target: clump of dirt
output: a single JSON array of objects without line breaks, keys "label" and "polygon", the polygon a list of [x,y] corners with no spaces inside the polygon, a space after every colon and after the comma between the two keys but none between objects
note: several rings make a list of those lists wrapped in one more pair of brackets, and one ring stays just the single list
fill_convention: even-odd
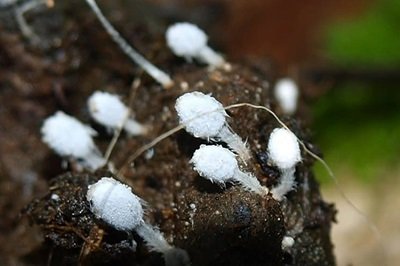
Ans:
[{"label": "clump of dirt", "polygon": [[[187,250],[194,265],[280,265],[315,260],[310,265],[333,265],[333,260],[329,238],[329,230],[333,215],[332,206],[326,205],[320,197],[317,186],[310,172],[312,160],[304,153],[304,160],[297,170],[298,189],[288,194],[288,200],[278,203],[270,197],[263,198],[233,185],[223,189],[198,176],[189,163],[192,153],[207,141],[197,139],[182,131],[165,139],[152,148],[151,155],[139,157],[134,163],[134,167],[127,167],[126,158],[143,144],[178,124],[174,109],[175,99],[186,92],[196,90],[211,94],[225,105],[241,102],[270,106],[279,112],[270,96],[270,86],[264,77],[250,66],[232,65],[230,70],[219,70],[209,71],[200,66],[184,65],[175,69],[174,79],[177,84],[169,90],[164,90],[157,86],[142,88],[133,102],[133,108],[138,119],[147,117],[147,123],[153,126],[150,135],[131,139],[123,135],[117,144],[111,160],[122,173],[118,177],[133,187],[135,192],[149,204],[148,220],[159,227],[166,237],[177,246]],[[39,201],[34,201],[28,209],[28,214],[45,232],[45,237],[60,249],[76,249],[75,257],[82,253],[78,249],[86,249],[84,240],[90,236],[92,228],[102,227],[109,240],[120,248],[121,242],[114,243],[115,235],[122,235],[94,219],[89,210],[84,196],[88,185],[99,178],[110,174],[95,173],[88,175],[67,174],[59,177],[50,183],[50,193]],[[269,186],[274,185],[278,179],[277,170],[269,165],[265,152],[269,134],[279,124],[265,112],[245,107],[228,110],[229,123],[233,130],[246,139],[254,156],[251,162],[242,168],[256,175],[263,184]],[[307,136],[301,128],[301,123],[289,117],[284,117],[288,124],[298,136],[307,142]],[[282,237],[289,233],[296,239],[295,246],[286,253],[281,250]],[[138,260],[132,259],[129,265],[150,258],[154,255],[139,247],[136,253]],[[105,132],[103,138],[97,142],[105,146],[110,141]],[[103,245],[112,245],[104,239],[99,243],[99,250],[104,250]],[[122,238],[116,237],[121,241],[129,241],[129,234]],[[59,195],[59,201],[52,200],[53,195]]]},{"label": "clump of dirt", "polygon": [[[54,178],[49,183],[49,193],[41,199],[37,199],[31,202],[24,210],[24,214],[28,216],[30,222],[39,226],[46,240],[45,245],[49,250],[50,246],[54,254],[54,249],[58,252],[51,256],[50,264],[65,263],[60,257],[65,252],[69,254],[67,260],[86,264],[113,263],[121,264],[126,259],[134,260],[136,255],[135,250],[136,244],[130,234],[117,231],[100,221],[98,221],[90,211],[86,195],[88,185],[95,183],[102,175],[110,175],[109,173],[87,174],[67,173]],[[48,255],[42,257],[40,264],[44,264],[49,259]],[[41,252],[51,254],[47,251],[40,250],[35,252]]]},{"label": "clump of dirt", "polygon": [[[244,191],[239,186],[229,185],[224,189],[199,177],[189,163],[194,151],[207,141],[194,138],[183,130],[163,140],[133,162],[126,161],[135,151],[161,134],[179,124],[174,107],[176,98],[186,92],[198,90],[212,95],[225,105],[243,102],[266,106],[274,110],[293,131],[309,148],[313,148],[309,133],[300,118],[284,116],[275,103],[271,91],[276,76],[269,62],[237,62],[224,69],[210,71],[203,66],[185,62],[172,56],[159,36],[139,25],[131,31],[139,34],[127,37],[148,57],[168,71],[176,84],[166,91],[134,67],[129,62],[109,39],[93,17],[87,17],[81,12],[74,13],[67,9],[64,13],[66,20],[62,42],[50,51],[41,51],[26,49],[21,39],[12,33],[1,33],[0,38],[1,58],[8,68],[0,78],[1,87],[0,99],[8,105],[8,110],[0,106],[0,119],[2,143],[2,184],[11,184],[22,195],[13,209],[13,214],[0,223],[2,232],[9,230],[0,245],[0,257],[9,263],[61,265],[83,263],[89,265],[109,264],[128,265],[163,265],[161,255],[148,251],[138,236],[116,231],[94,217],[90,212],[85,197],[87,186],[103,176],[113,176],[130,185],[136,194],[148,203],[147,219],[152,225],[157,225],[170,243],[188,251],[193,265],[335,265],[329,234],[334,215],[334,207],[323,202],[317,184],[311,172],[312,158],[303,152],[303,160],[296,170],[297,189],[289,193],[285,201],[277,202],[270,197],[263,197]],[[87,97],[95,90],[104,90],[120,94],[127,103],[131,92],[132,73],[141,80],[131,106],[137,120],[151,127],[148,135],[131,138],[122,133],[114,149],[110,159],[115,168],[114,175],[104,169],[94,173],[76,173],[72,162],[67,169],[62,167],[61,160],[40,142],[40,126],[45,117],[60,109],[95,127],[99,133],[96,143],[104,153],[112,137],[105,129],[90,120],[85,106]],[[255,175],[263,185],[271,187],[279,180],[279,172],[269,164],[266,148],[270,132],[279,125],[267,112],[247,107],[228,109],[230,127],[247,142],[253,156],[247,166],[241,165],[242,169]],[[18,220],[18,210],[33,198],[37,198],[29,204],[24,213],[41,231],[28,227],[24,219]],[[6,241],[24,235],[25,250],[17,252],[16,245],[5,249]],[[286,234],[296,239],[292,249],[283,251],[280,244]],[[13,200],[9,191],[3,204],[12,206]],[[21,193],[28,180],[33,180],[28,193]],[[134,253],[132,239],[139,245]],[[0,205],[1,212],[5,214],[5,207]],[[44,241],[37,236],[43,233]]]}]

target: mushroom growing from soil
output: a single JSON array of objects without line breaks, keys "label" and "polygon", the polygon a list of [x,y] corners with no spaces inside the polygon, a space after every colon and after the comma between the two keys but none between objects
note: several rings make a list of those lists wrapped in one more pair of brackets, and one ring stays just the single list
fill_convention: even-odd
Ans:
[{"label": "mushroom growing from soil", "polygon": [[91,170],[95,170],[103,166],[106,162],[98,149],[95,145],[92,138],[93,136],[97,135],[96,131],[86,125],[85,125],[75,118],[68,115],[61,111],[57,111],[56,113],[45,120],[41,130],[42,136],[42,140],[59,155],[65,157],[71,157],[82,161],[78,161],[83,167],[87,167]]},{"label": "mushroom growing from soil", "polygon": [[143,239],[150,250],[162,253],[167,266],[181,266],[190,264],[189,256],[186,251],[172,246],[168,243],[158,229],[146,223],[143,218],[144,214],[140,198],[133,193],[130,187],[110,177],[104,177],[94,184],[89,185],[86,197],[90,204],[90,208],[94,215],[116,229],[122,231],[129,232],[133,230]]},{"label": "mushroom growing from soil", "polygon": [[226,182],[237,182],[245,189],[249,191],[254,192],[260,195],[268,195],[268,188],[262,186],[259,182],[256,177],[248,173],[243,172],[240,170],[234,154],[229,150],[218,145],[201,145],[199,149],[196,150],[190,162],[193,164],[193,168],[203,177],[224,187]]},{"label": "mushroom growing from soil", "polygon": [[147,132],[147,128],[139,123],[135,120],[133,118],[129,118],[129,108],[122,102],[118,96],[107,92],[95,91],[89,98],[87,102],[88,107],[90,114],[95,121],[109,129],[114,129],[114,130],[123,126],[123,128],[128,134],[132,136],[145,134]]},{"label": "mushroom growing from soil", "polygon": [[269,158],[274,165],[278,168],[281,174],[279,184],[270,190],[274,199],[281,201],[289,191],[291,191],[295,186],[295,178],[296,164],[301,161],[301,154],[299,144],[296,136],[290,131],[284,128],[275,128],[270,135],[268,146],[268,150]]},{"label": "mushroom growing from soil", "polygon": [[208,46],[207,47],[207,42],[208,38],[204,31],[195,25],[190,23],[185,22],[181,22],[170,26],[166,32],[166,36],[167,44],[176,56],[184,57],[187,61],[191,61],[193,57],[201,62],[207,64],[212,68],[219,67],[223,65],[225,61],[223,57]]},{"label": "mushroom growing from soil", "polygon": [[176,101],[175,107],[181,124],[185,126],[186,131],[196,137],[209,140],[225,142],[233,151],[237,153],[242,160],[246,163],[251,157],[250,152],[246,145],[238,135],[232,131],[226,121],[226,117],[227,115],[223,108],[223,105],[210,95],[207,95],[197,91],[186,93],[179,97]]}]

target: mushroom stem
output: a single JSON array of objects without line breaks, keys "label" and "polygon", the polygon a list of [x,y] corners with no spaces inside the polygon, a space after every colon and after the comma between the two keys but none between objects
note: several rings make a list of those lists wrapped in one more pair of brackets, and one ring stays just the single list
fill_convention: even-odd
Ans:
[{"label": "mushroom stem", "polygon": [[165,239],[159,230],[145,223],[142,223],[135,228],[136,233],[145,241],[150,250],[159,252],[163,254],[165,261],[166,266],[177,266],[190,265],[190,261],[187,252],[181,249],[171,246]]},{"label": "mushroom stem", "polygon": [[115,43],[117,43],[123,52],[133,61],[141,67],[152,77],[165,88],[168,88],[172,86],[173,82],[169,75],[164,72],[155,66],[140,54],[128,44],[128,43],[110,23],[105,17],[98,6],[95,0],[86,0],[86,1],[97,17],[109,35],[111,36]]},{"label": "mushroom stem", "polygon": [[146,128],[148,127],[144,126],[136,121],[136,120],[131,119],[127,119],[125,123],[124,124],[124,128],[129,135],[132,136],[142,135],[146,133],[148,129]]},{"label": "mushroom stem", "polygon": [[242,141],[241,137],[232,131],[229,127],[229,126],[226,125],[222,127],[220,131],[216,137],[217,138],[225,142],[228,146],[231,149],[237,153],[242,161],[246,164],[250,160],[251,156],[250,152],[248,148],[244,142]]},{"label": "mushroom stem", "polygon": [[142,237],[151,251],[156,251],[162,253],[163,253],[167,250],[172,248],[172,247],[164,238],[160,231],[158,230],[146,223],[142,223],[142,224],[137,226],[135,229],[136,233],[141,237]]},{"label": "mushroom stem", "polygon": [[207,64],[211,67],[213,68],[217,68],[221,66],[225,63],[225,61],[223,57],[208,46],[206,46],[200,50],[198,56],[197,54],[197,59],[202,62]]},{"label": "mushroom stem", "polygon": [[30,40],[35,44],[39,44],[40,40],[39,36],[35,33],[27,23],[24,14],[29,11],[46,2],[45,0],[37,0],[33,1],[29,1],[24,3],[20,6],[16,8],[15,9],[15,16],[21,31],[24,36]]},{"label": "mushroom stem", "polygon": [[93,150],[93,152],[87,155],[84,159],[84,160],[83,164],[87,166],[89,169],[93,170],[93,171],[102,167],[105,165],[106,161],[102,156],[98,150]]},{"label": "mushroom stem", "polygon": [[295,167],[291,168],[285,169],[281,169],[281,177],[280,181],[278,185],[271,189],[272,196],[275,200],[280,201],[282,200],[287,193],[293,189],[296,183],[295,182]]},{"label": "mushroom stem", "polygon": [[241,184],[244,188],[263,196],[267,195],[269,191],[268,188],[261,185],[257,178],[249,174],[243,172],[238,169],[237,169],[234,176],[234,180]]}]

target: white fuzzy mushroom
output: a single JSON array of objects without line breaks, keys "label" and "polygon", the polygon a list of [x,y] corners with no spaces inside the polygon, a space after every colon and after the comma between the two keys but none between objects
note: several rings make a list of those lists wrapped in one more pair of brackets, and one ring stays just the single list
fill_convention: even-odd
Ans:
[{"label": "white fuzzy mushroom", "polygon": [[144,222],[143,217],[144,212],[139,197],[132,193],[131,188],[110,177],[103,177],[97,182],[88,186],[87,199],[90,203],[91,210],[96,217],[104,221],[118,230],[125,231],[129,231],[133,229]]},{"label": "white fuzzy mushroom", "polygon": [[275,128],[270,135],[268,144],[268,148],[269,160],[280,170],[281,174],[280,181],[278,185],[271,190],[272,195],[275,200],[281,201],[288,192],[292,190],[295,186],[295,176],[296,164],[301,161],[301,154],[299,144],[296,136],[290,131],[284,128]]},{"label": "white fuzzy mushroom", "polygon": [[225,142],[232,150],[236,152],[243,161],[246,162],[251,158],[250,152],[246,145],[239,136],[230,129],[226,121],[227,115],[223,108],[223,105],[210,95],[206,95],[200,92],[193,92],[187,93],[179,97],[176,101],[175,107],[181,124],[185,125],[186,131],[196,137],[209,140]]},{"label": "white fuzzy mushroom", "polygon": [[122,102],[118,96],[107,92],[95,91],[89,98],[87,102],[88,107],[90,114],[95,121],[104,126],[110,129],[116,129],[122,126],[127,133],[132,136],[146,134],[147,128],[139,123],[135,120],[133,118],[129,118],[129,110],[127,106]]},{"label": "white fuzzy mushroom", "polygon": [[245,189],[256,193],[262,195],[268,194],[268,189],[260,184],[256,177],[248,173],[242,172],[239,168],[234,154],[229,150],[217,145],[201,145],[200,148],[195,151],[190,163],[192,162],[194,170],[198,172],[199,175],[211,181],[223,186],[228,182],[237,182]]},{"label": "white fuzzy mushroom", "polygon": [[289,114],[289,115],[295,113],[297,108],[297,104],[299,92],[298,86],[297,85],[292,79],[288,78],[283,78],[279,80],[278,80],[276,84],[274,89],[274,93],[275,97],[284,113]]},{"label": "white fuzzy mushroom", "polygon": [[190,263],[187,252],[181,249],[171,246],[165,239],[158,229],[146,223],[143,218],[144,212],[141,203],[141,199],[134,194],[130,187],[110,177],[103,177],[97,182],[88,186],[86,197],[90,204],[90,208],[94,215],[116,229],[123,231],[130,231],[134,230],[143,239],[150,250],[162,253],[164,257],[167,266],[189,265]]},{"label": "white fuzzy mushroom", "polygon": [[167,44],[175,55],[182,57],[189,61],[195,58],[201,62],[205,63],[212,67],[218,67],[224,64],[224,60],[222,56],[217,53],[208,46],[207,47],[207,42],[208,38],[204,31],[195,25],[187,22],[183,22],[181,23],[177,23],[169,27],[166,32],[166,36]]},{"label": "white fuzzy mushroom", "polygon": [[94,143],[92,137],[98,134],[93,129],[85,125],[76,119],[58,110],[54,115],[49,117],[45,120],[41,130],[42,136],[42,140],[59,155],[65,157],[70,157],[82,160],[82,165],[92,170],[96,170],[104,165],[105,161],[100,152]]}]

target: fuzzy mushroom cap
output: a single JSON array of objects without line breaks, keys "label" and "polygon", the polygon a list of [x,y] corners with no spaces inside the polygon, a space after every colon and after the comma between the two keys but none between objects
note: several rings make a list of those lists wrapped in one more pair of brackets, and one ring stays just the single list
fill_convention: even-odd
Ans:
[{"label": "fuzzy mushroom cap", "polygon": [[128,108],[124,104],[117,95],[111,94],[107,92],[96,91],[89,98],[87,103],[90,114],[96,122],[107,127],[114,128],[119,126],[125,118],[128,112]]},{"label": "fuzzy mushroom cap", "polygon": [[294,81],[292,79],[288,78],[283,78],[278,81],[275,86],[274,91],[275,97],[279,103],[279,104],[284,112],[288,114],[292,114],[292,113],[296,112],[297,107],[297,103],[299,92],[298,87]]},{"label": "fuzzy mushroom cap", "polygon": [[223,105],[214,98],[209,95],[206,95],[200,92],[194,91],[196,92],[187,93],[179,97],[176,102],[175,108],[178,114],[180,121],[180,123],[185,125],[186,131],[196,137],[205,139],[215,137],[220,131],[225,124],[227,114],[223,109]]},{"label": "fuzzy mushroom cap", "polygon": [[129,231],[133,229],[144,222],[143,217],[144,212],[140,202],[140,198],[133,194],[130,187],[110,177],[104,177],[96,183],[88,186],[88,189],[86,197],[90,204],[91,211],[94,213],[97,218],[104,221],[118,230],[125,231]]},{"label": "fuzzy mushroom cap", "polygon": [[167,44],[175,55],[188,58],[195,57],[198,55],[200,50],[207,46],[207,35],[199,28],[195,25],[190,23],[185,22],[181,23],[177,23],[169,27],[166,32],[166,36]]},{"label": "fuzzy mushroom cap", "polygon": [[78,120],[58,110],[54,115],[49,117],[45,120],[41,130],[42,136],[42,140],[57,153],[62,156],[70,156],[76,158],[85,158],[95,150],[97,150],[93,141],[92,136],[96,135],[96,132],[91,128],[85,125]]},{"label": "fuzzy mushroom cap", "polygon": [[210,180],[211,182],[215,182],[221,184],[225,183],[233,178],[238,168],[238,165],[234,153],[227,149],[217,145],[201,145],[200,148],[195,151],[193,156],[190,162],[193,164],[193,168],[203,177]]},{"label": "fuzzy mushroom cap", "polygon": [[269,139],[268,146],[269,159],[280,169],[286,169],[293,168],[297,163],[301,161],[301,154],[299,144],[295,135],[290,131],[284,128],[277,128],[272,131]]}]

